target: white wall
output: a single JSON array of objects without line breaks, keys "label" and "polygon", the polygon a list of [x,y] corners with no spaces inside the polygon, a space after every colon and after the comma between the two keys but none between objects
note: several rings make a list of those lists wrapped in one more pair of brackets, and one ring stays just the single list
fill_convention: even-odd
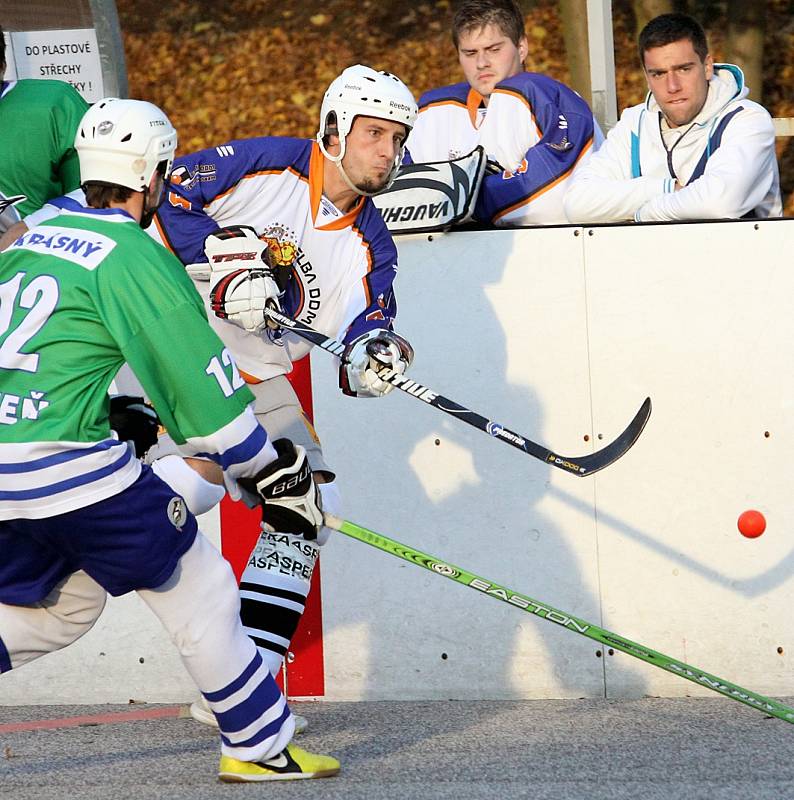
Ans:
[{"label": "white wall", "polygon": [[[399,328],[416,346],[415,380],[562,453],[578,455],[617,436],[648,394],[655,407],[644,436],[622,461],[588,479],[557,472],[397,391],[381,402],[339,398],[331,380],[316,382],[315,415],[329,461],[338,468],[350,519],[758,692],[794,694],[794,677],[788,667],[794,632],[790,604],[794,558],[794,506],[789,489],[794,441],[794,269],[794,221],[773,221],[458,233],[400,239]],[[323,555],[328,698],[560,697],[706,693],[692,684],[621,654],[598,659],[596,644],[341,536]],[[764,511],[769,529],[759,540],[745,540],[736,529],[737,516],[750,507]],[[326,354],[316,353],[312,363],[319,370]]]},{"label": "white wall", "polygon": [[[794,563],[794,504],[790,490],[794,449],[794,220],[781,221],[475,232],[400,238],[399,329],[414,343],[418,355],[411,374],[420,382],[562,454],[581,455],[620,433],[647,394],[653,398],[654,412],[640,440],[623,460],[589,478],[573,477],[522,454],[398,391],[381,401],[343,398],[336,387],[336,365],[326,352],[313,354],[316,424],[345,494],[347,518],[760,693],[794,694],[794,676],[788,667],[794,639],[790,604]],[[597,644],[340,535],[335,535],[322,555],[327,699],[573,697],[705,694],[706,690],[621,654],[596,658]],[[154,618],[133,595],[113,601],[96,627],[74,646],[0,678],[0,703],[186,701],[196,693]],[[755,542],[739,536],[735,519],[749,507],[764,511],[769,529]],[[217,539],[217,516],[207,515],[203,527]]]}]

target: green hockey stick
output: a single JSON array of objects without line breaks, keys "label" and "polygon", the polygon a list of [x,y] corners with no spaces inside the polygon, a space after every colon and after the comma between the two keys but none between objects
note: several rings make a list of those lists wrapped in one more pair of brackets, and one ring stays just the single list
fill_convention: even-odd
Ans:
[{"label": "green hockey stick", "polygon": [[464,585],[509,604],[521,610],[575,632],[712,690],[724,696],[790,723],[794,723],[794,709],[775,700],[748,690],[592,624],[479,576],[351,522],[325,513],[325,524],[341,533]]}]

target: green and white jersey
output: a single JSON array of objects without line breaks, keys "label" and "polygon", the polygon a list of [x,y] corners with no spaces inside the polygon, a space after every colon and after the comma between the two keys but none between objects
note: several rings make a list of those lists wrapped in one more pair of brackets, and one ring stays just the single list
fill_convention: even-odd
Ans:
[{"label": "green and white jersey", "polygon": [[217,461],[232,479],[257,472],[276,456],[271,444],[248,406],[254,397],[240,377],[231,355],[208,325],[201,299],[179,261],[142,231],[127,213],[113,209],[84,209],[78,213],[66,212],[26,233],[0,256],[0,519],[47,517],[90,504],[122,491],[138,477],[141,467],[128,445],[113,438],[108,424],[108,387],[124,361],[130,364],[169,432],[186,454],[204,454]]},{"label": "green and white jersey", "polygon": [[79,186],[79,167],[74,141],[79,122],[90,106],[71,85],[62,81],[27,79],[0,84],[0,233],[22,217],[38,209],[48,200],[72,191]]}]

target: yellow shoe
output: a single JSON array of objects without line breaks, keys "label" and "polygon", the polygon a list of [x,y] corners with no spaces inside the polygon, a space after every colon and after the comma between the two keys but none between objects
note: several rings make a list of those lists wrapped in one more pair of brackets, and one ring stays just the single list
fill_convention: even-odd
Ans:
[{"label": "yellow shoe", "polygon": [[310,753],[290,743],[280,754],[265,761],[255,762],[241,761],[228,756],[221,756],[219,771],[219,780],[226,782],[255,782],[330,777],[338,774],[340,770],[340,762],[333,757]]}]

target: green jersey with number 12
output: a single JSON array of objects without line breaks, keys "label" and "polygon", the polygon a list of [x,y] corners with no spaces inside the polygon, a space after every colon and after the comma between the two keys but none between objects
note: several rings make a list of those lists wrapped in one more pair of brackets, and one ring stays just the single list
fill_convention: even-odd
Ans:
[{"label": "green jersey with number 12", "polygon": [[255,473],[276,456],[269,441],[248,407],[252,397],[225,346],[209,327],[200,298],[177,258],[152,240],[126,212],[116,209],[85,209],[79,213],[66,212],[22,235],[0,259],[0,519],[47,517],[87,505],[122,491],[138,477],[141,468],[130,448],[111,434],[108,421],[108,387],[124,361],[129,362],[170,434],[186,453],[212,456],[232,478]]}]

